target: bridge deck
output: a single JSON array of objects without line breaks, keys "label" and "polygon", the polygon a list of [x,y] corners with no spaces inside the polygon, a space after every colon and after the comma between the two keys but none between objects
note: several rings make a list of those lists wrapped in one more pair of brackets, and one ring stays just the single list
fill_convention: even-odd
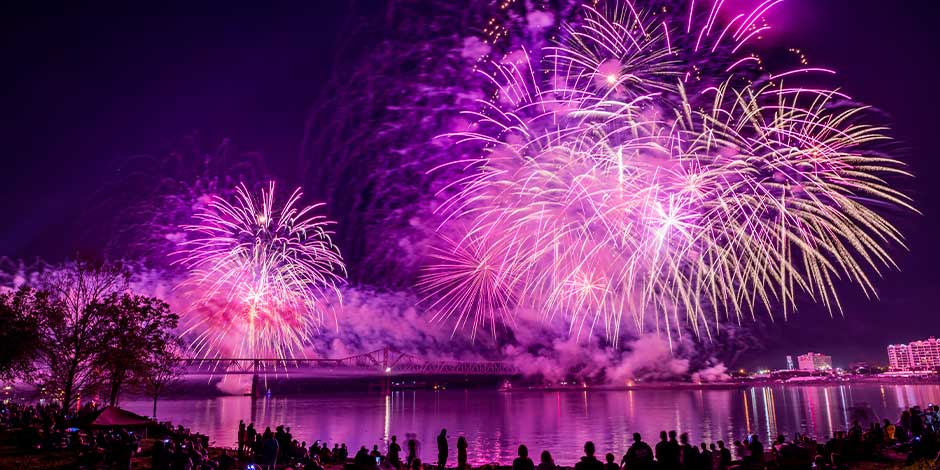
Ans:
[{"label": "bridge deck", "polygon": [[180,360],[190,375],[216,375],[247,374],[256,375],[300,373],[319,370],[352,373],[359,375],[473,375],[506,376],[516,375],[520,372],[514,365],[499,361],[440,361],[430,360],[407,354],[388,348],[383,348],[371,352],[339,359],[307,358],[282,359],[264,358],[185,358]]}]

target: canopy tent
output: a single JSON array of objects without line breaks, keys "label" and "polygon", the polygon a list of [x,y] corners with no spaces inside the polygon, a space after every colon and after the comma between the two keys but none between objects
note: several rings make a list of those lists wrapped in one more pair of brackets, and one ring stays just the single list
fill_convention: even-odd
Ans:
[{"label": "canopy tent", "polygon": [[100,412],[91,424],[94,427],[134,427],[147,426],[151,421],[147,418],[114,406],[109,406]]}]

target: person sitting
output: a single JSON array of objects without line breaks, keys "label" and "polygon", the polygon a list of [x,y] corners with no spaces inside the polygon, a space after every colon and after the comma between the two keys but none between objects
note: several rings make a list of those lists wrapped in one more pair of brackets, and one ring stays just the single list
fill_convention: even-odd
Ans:
[{"label": "person sitting", "polygon": [[313,455],[311,459],[309,460],[309,464],[305,466],[305,470],[325,470],[320,460],[319,455]]},{"label": "person sitting", "polygon": [[557,466],[556,466],[551,454],[547,449],[541,453],[540,462],[536,470],[557,470]]},{"label": "person sitting", "polygon": [[890,445],[894,444],[896,430],[896,426],[891,423],[889,419],[884,419],[883,422],[882,430],[884,434],[884,439],[886,444]]},{"label": "person sitting", "polygon": [[615,455],[612,453],[606,453],[605,458],[604,470],[618,470],[621,468],[615,462]]},{"label": "person sitting", "polygon": [[584,451],[585,455],[575,465],[574,470],[605,470],[603,464],[595,456],[596,449],[594,443],[588,440],[584,445]]},{"label": "person sitting", "polygon": [[534,470],[535,466],[532,460],[528,455],[528,448],[524,445],[520,445],[518,448],[518,457],[513,460],[512,466],[512,470]]},{"label": "person sitting", "polygon": [[353,465],[356,470],[369,470],[375,468],[375,460],[370,456],[368,451],[365,446],[361,446],[354,457],[354,461]]}]

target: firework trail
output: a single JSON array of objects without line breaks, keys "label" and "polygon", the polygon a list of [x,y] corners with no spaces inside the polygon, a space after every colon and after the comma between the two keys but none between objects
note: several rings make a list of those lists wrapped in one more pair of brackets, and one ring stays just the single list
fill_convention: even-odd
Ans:
[{"label": "firework trail", "polygon": [[623,323],[641,333],[649,325],[669,338],[686,328],[710,338],[722,322],[754,316],[760,310],[781,311],[785,319],[801,295],[838,311],[837,282],[855,283],[868,295],[875,294],[871,276],[894,265],[886,248],[903,244],[901,235],[879,211],[892,206],[915,212],[908,197],[891,186],[891,178],[908,175],[901,162],[874,150],[886,138],[885,129],[866,122],[866,109],[838,90],[798,84],[802,78],[832,75],[831,70],[801,66],[770,74],[751,46],[768,28],[762,17],[779,1],[768,1],[721,24],[721,1],[675,4],[646,9],[642,3],[613,3],[602,9],[585,6],[581,17],[558,28],[558,42],[535,50],[518,49],[479,68],[492,85],[491,97],[478,101],[479,110],[465,112],[473,121],[468,130],[446,134],[457,146],[475,149],[476,154],[442,164],[437,170],[459,168],[463,174],[441,192],[444,242],[419,282],[427,304],[436,308],[438,318],[495,331],[497,322],[512,324],[512,315],[531,311],[541,321],[564,320],[572,337],[600,330],[616,345]]},{"label": "firework trail", "polygon": [[233,203],[216,196],[195,218],[199,223],[183,226],[189,238],[181,243],[176,262],[190,271],[180,288],[195,299],[187,332],[196,334],[191,347],[198,353],[204,355],[227,353],[239,357],[266,357],[289,358],[301,353],[313,334],[331,317],[335,323],[335,315],[328,302],[340,298],[339,286],[344,283],[345,267],[339,250],[331,241],[332,222],[316,212],[324,205],[300,206],[302,192],[298,188],[282,204],[275,197],[275,184],[271,182],[254,198],[244,184],[237,187]]}]

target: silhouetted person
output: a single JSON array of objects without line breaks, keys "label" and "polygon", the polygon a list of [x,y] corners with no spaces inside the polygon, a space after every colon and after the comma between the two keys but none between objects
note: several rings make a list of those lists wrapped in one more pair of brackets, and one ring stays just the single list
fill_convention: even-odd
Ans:
[{"label": "silhouetted person", "polygon": [[756,465],[762,465],[764,461],[764,448],[757,435],[752,435],[749,443],[747,447],[749,452],[750,461]]},{"label": "silhouetted person", "polygon": [[520,445],[518,449],[518,457],[513,460],[512,466],[512,470],[534,470],[535,466],[532,460],[528,455],[528,448],[524,445]]},{"label": "silhouetted person", "polygon": [[260,463],[265,466],[272,468],[276,465],[279,449],[279,442],[274,438],[274,434],[270,432],[269,427],[265,432],[262,438],[261,449],[261,456]]},{"label": "silhouetted person", "polygon": [[575,466],[574,470],[605,470],[603,463],[598,460],[595,456],[596,449],[594,443],[588,440],[584,445],[584,452],[585,454]]},{"label": "silhouetted person", "polygon": [[679,470],[679,445],[676,439],[676,431],[670,431],[667,439],[667,433],[663,430],[660,434],[661,441],[656,445],[656,457],[660,469],[665,470]]},{"label": "silhouetted person", "polygon": [[438,456],[438,468],[442,469],[446,467],[446,463],[448,456],[448,444],[447,440],[446,429],[442,429],[440,433],[437,438]]},{"label": "silhouetted person", "polygon": [[658,462],[660,466],[665,466],[668,462],[668,452],[669,454],[668,445],[669,447],[667,432],[662,430],[660,433],[660,441],[656,444],[655,449],[655,457]]},{"label": "silhouetted person", "polygon": [[246,426],[243,420],[239,420],[237,435],[238,454],[241,458],[244,452],[247,439],[247,433]]},{"label": "silhouetted person", "polygon": [[642,441],[640,433],[633,433],[633,443],[623,457],[621,463],[624,469],[629,470],[649,470],[654,467],[653,452],[649,445]]},{"label": "silhouetted person", "polygon": [[723,440],[719,440],[717,444],[718,444],[718,452],[720,457],[719,459],[720,465],[719,469],[722,470],[728,469],[732,464],[732,456],[730,450],[726,448]]},{"label": "silhouetted person", "polygon": [[698,468],[705,470],[711,470],[713,461],[712,453],[705,442],[700,443],[701,449],[699,456],[699,461]]},{"label": "silhouetted person", "polygon": [[254,426],[254,423],[250,423],[246,430],[246,446],[250,449],[255,442],[257,436],[257,432]]},{"label": "silhouetted person", "polygon": [[683,433],[680,437],[679,454],[679,459],[680,467],[684,470],[696,470],[698,466],[698,450],[696,447],[689,444],[689,437],[687,433]]},{"label": "silhouetted person", "polygon": [[394,468],[399,469],[401,465],[400,457],[401,447],[397,442],[397,436],[393,435],[391,438],[391,441],[389,445],[387,458],[390,463]]},{"label": "silhouetted person", "polygon": [[365,470],[370,469],[375,467],[375,463],[374,459],[370,456],[368,451],[365,446],[361,446],[354,457],[354,465],[357,470]]},{"label": "silhouetted person", "polygon": [[413,434],[409,434],[407,443],[408,449],[407,462],[409,467],[413,466],[413,462],[419,458],[418,453],[418,449],[419,445],[415,434],[411,433]]},{"label": "silhouetted person", "polygon": [[557,470],[557,466],[555,464],[551,454],[549,451],[546,450],[541,453],[539,466],[537,466],[537,470]]},{"label": "silhouetted person", "polygon": [[460,436],[457,441],[457,466],[458,470],[464,470],[468,468],[467,461],[468,460],[467,455],[468,444],[466,439],[464,436]]},{"label": "silhouetted person", "polygon": [[604,470],[620,470],[620,466],[615,463],[615,455],[612,453],[606,453],[605,458]]}]

